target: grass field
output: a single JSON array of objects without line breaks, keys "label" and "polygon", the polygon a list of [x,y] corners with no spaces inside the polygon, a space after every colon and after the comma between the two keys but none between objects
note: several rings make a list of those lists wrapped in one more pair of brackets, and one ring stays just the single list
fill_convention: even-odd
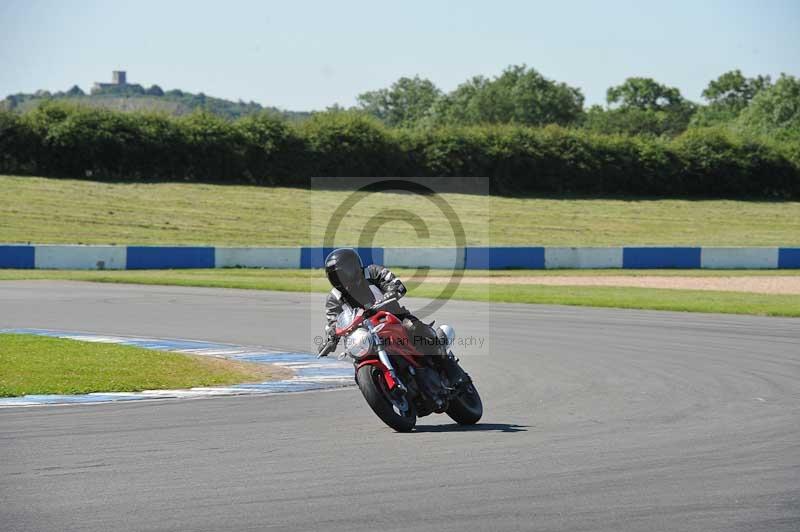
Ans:
[{"label": "grass field", "polygon": [[[521,303],[556,304],[606,307],[800,317],[800,298],[796,295],[779,295],[712,291],[585,286],[547,286],[531,284],[474,285],[463,283],[453,295],[453,299]],[[217,269],[213,270],[84,271],[10,270],[0,270],[0,280],[46,279],[187,286],[310,292],[326,292],[330,287],[321,272],[316,270]],[[601,270],[589,272],[594,275],[660,275],[737,276],[800,275],[800,270],[714,271],[705,270]],[[430,280],[419,283],[413,281],[407,282],[411,296],[436,297],[442,293],[443,282]],[[563,275],[586,276],[586,271],[557,270],[553,271],[524,271],[502,272],[470,271],[464,275]],[[399,277],[409,279],[410,270],[397,270]],[[433,271],[436,276],[446,273]]]},{"label": "grass field", "polygon": [[269,380],[288,376],[287,370],[268,365],[234,361],[217,358],[162,352],[128,346],[92,343],[22,334],[0,334],[0,397],[34,394],[72,394],[96,392],[126,392],[150,389],[187,388],[197,386],[209,386]]},{"label": "grass field", "polygon": [[[331,191],[314,192],[298,189],[175,183],[111,183],[26,177],[0,176],[0,242],[18,243],[151,244],[267,245],[288,246],[312,244],[310,233],[321,234],[320,222],[344,200],[348,193]],[[739,201],[725,200],[528,198],[520,199],[443,194],[462,220],[469,245],[633,245],[637,244],[763,246],[800,244],[800,202]],[[429,238],[419,238],[407,223],[387,224],[378,232],[375,245],[453,245],[450,229],[423,204],[416,211],[430,228]],[[389,210],[411,205],[406,195],[378,194],[345,217],[337,244],[356,244],[361,230],[377,214],[374,224],[387,219]]]}]

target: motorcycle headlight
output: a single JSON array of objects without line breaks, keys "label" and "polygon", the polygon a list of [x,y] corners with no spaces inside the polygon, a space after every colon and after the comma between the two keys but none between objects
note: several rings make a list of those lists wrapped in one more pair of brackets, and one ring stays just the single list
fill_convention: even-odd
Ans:
[{"label": "motorcycle headlight", "polygon": [[373,339],[371,334],[365,329],[357,329],[345,339],[345,352],[349,355],[356,359],[360,359],[368,354],[372,348],[373,344]]}]

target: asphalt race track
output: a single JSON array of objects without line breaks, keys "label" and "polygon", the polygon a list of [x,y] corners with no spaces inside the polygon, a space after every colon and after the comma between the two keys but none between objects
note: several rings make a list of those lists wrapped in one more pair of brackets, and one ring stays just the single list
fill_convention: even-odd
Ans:
[{"label": "asphalt race track", "polygon": [[[0,530],[112,530],[505,530],[634,531],[657,530],[800,530],[800,320],[789,319],[453,302],[441,312],[460,334],[488,330],[491,354],[466,350],[461,358],[483,395],[486,411],[482,424],[465,431],[441,415],[422,419],[415,434],[394,434],[372,414],[355,388],[322,392],[117,404],[0,409]],[[30,281],[0,283],[0,327],[35,327],[127,335],[185,338],[308,351],[321,319],[322,295],[205,289]],[[318,322],[309,324],[309,305],[320,309]]]}]

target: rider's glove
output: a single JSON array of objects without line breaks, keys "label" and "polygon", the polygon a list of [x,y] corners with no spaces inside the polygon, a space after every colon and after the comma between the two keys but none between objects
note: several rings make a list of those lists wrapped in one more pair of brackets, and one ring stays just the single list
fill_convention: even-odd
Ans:
[{"label": "rider's glove", "polygon": [[338,344],[339,338],[335,336],[329,335],[324,342],[320,347],[318,351],[318,357],[324,357],[335,350]]},{"label": "rider's glove", "polygon": [[377,306],[390,299],[398,297],[395,292],[391,291],[384,293],[382,297],[373,304],[366,303],[363,307],[366,316],[370,316],[374,313],[373,308]]},{"label": "rider's glove", "polygon": [[387,292],[393,294],[393,297],[399,299],[406,293],[406,289],[400,279],[395,279],[388,288]]},{"label": "rider's glove", "polygon": [[382,302],[389,300],[394,298],[399,299],[400,296],[397,292],[393,290],[389,290],[382,296],[381,301]]}]

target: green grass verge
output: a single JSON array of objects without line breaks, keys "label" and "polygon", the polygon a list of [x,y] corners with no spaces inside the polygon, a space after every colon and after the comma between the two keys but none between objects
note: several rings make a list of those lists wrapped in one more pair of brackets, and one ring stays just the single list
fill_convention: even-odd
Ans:
[{"label": "green grass verge", "polygon": [[[465,283],[452,295],[454,299],[503,302],[553,304],[701,312],[709,312],[800,317],[800,297],[793,295],[771,295],[731,292],[618,287],[564,286],[548,286],[528,284],[471,285]],[[0,280],[44,279],[228,288],[309,292],[324,292],[330,289],[320,270],[219,269],[213,270],[83,271],[15,270],[0,270]],[[636,276],[647,275],[730,276],[753,275],[800,275],[800,270],[757,270],[753,271],[703,270],[550,270],[546,271],[514,271],[506,272],[466,271],[466,276],[487,275],[627,275]],[[422,297],[438,297],[442,290],[442,284],[428,281],[421,284],[408,281],[411,295]],[[400,277],[408,278],[410,270],[396,270]],[[447,273],[433,271],[433,274],[444,275]]]},{"label": "green grass verge", "polygon": [[[332,191],[312,192],[300,189],[178,183],[109,183],[29,177],[0,176],[0,242],[119,244],[193,244],[263,246],[292,246],[312,244],[310,233],[322,234],[321,220],[340,205],[348,193]],[[469,245],[665,245],[775,246],[800,244],[800,202],[660,199],[646,198],[608,199],[542,198],[519,199],[455,194],[442,194],[461,219]],[[404,195],[383,193],[372,195],[366,209],[363,202],[343,219],[338,244],[354,244],[368,222],[381,227],[374,244],[380,246],[422,246],[453,245],[451,230],[425,202],[412,202]],[[412,210],[428,223],[429,238],[419,239],[409,223],[385,223],[398,206]]]},{"label": "green grass verge", "polygon": [[29,394],[77,394],[95,392],[125,392],[155,389],[187,388],[197,386],[210,386],[267,380],[285,377],[285,370],[271,366],[214,358],[162,352],[128,346],[93,343],[23,334],[0,334],[0,397],[17,396]]},{"label": "green grass verge", "polygon": [[736,314],[793,317],[800,317],[800,297],[793,295],[772,295],[735,292],[617,287],[522,285],[495,285],[488,290],[484,287],[472,285],[461,285],[454,298],[460,299],[517,303],[549,304],[617,308]]}]

